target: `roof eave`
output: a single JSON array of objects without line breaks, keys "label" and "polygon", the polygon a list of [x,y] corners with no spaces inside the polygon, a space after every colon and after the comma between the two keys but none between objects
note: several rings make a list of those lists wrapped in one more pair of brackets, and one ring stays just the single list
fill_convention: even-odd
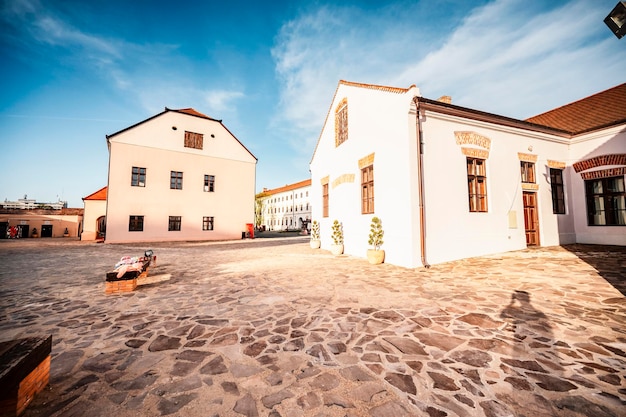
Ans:
[{"label": "roof eave", "polygon": [[512,118],[482,111],[468,108],[422,97],[418,97],[421,108],[425,110],[430,110],[449,115],[471,119],[479,121],[493,123],[511,127],[534,131],[569,138],[573,135],[571,132]]}]

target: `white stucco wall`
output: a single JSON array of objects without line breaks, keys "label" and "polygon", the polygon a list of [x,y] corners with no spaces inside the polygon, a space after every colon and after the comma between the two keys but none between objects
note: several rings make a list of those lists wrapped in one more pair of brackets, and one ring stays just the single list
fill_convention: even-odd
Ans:
[{"label": "white stucco wall", "polygon": [[[531,130],[496,119],[489,122],[427,110],[421,116],[424,150],[425,240],[426,262],[430,264],[526,248],[523,200],[524,187],[521,181],[519,153],[535,157],[535,184],[526,191],[536,192],[539,229],[539,245],[548,246],[576,243],[626,244],[626,228],[617,226],[587,227],[584,182],[572,167],[575,162],[599,155],[626,153],[626,130],[624,126],[573,138]],[[385,234],[383,248],[386,252],[386,262],[407,267],[422,266],[421,258],[418,195],[417,148],[415,114],[412,99],[418,89],[402,92],[344,84],[340,82],[321,133],[311,164],[312,183],[313,219],[320,221],[322,248],[330,250],[332,221],[336,219],[343,223],[345,254],[361,257],[365,256],[371,216],[381,217]],[[469,212],[466,158],[462,147],[488,152],[487,169],[488,212],[484,213]],[[362,216],[359,160],[374,153],[375,214]],[[550,166],[563,168],[565,214],[555,214],[553,210]],[[335,148],[335,108],[344,97],[348,100],[348,140]],[[489,139],[487,149],[475,143],[458,144],[455,135],[456,131],[471,132]],[[322,218],[322,181],[327,176],[329,185],[329,217]]]},{"label": "white stucco wall", "polygon": [[[415,87],[404,93],[357,87],[340,84],[319,140],[311,165],[313,219],[320,221],[322,248],[329,249],[332,243],[331,228],[333,220],[337,219],[343,224],[344,236],[344,253],[360,257],[366,257],[370,224],[372,216],[380,216],[385,234],[383,248],[386,252],[386,262],[412,268],[419,264],[419,250],[415,236],[419,236],[419,221],[414,215],[417,205],[417,190],[411,187],[411,179],[416,177],[416,165],[415,117],[409,114],[411,101],[418,92]],[[361,181],[358,161],[374,153],[375,214],[361,214]],[[335,148],[335,108],[343,98],[348,98],[348,140]],[[329,217],[323,218],[321,178],[329,176]],[[354,176],[351,180],[336,181],[347,176]]]},{"label": "white stucco wall", "polygon": [[96,240],[97,236],[97,220],[100,216],[104,216],[106,213],[106,200],[84,200],[84,214],[83,231],[81,235],[81,240],[88,241]]},{"label": "white stucco wall", "polygon": [[[174,112],[168,112],[110,138],[110,157],[107,214],[107,228],[106,239],[108,243],[138,241],[186,240],[213,240],[240,239],[247,223],[254,223],[254,204],[256,159],[218,122]],[[184,148],[184,134],[185,130],[204,134],[203,150]],[[133,166],[146,168],[146,187],[131,186],[131,170]],[[128,232],[129,215],[144,215],[144,230],[140,232]],[[183,190],[170,189],[170,171],[183,171]],[[181,231],[168,231],[168,216],[181,216]],[[205,192],[203,188],[205,175],[215,175],[215,192]],[[215,217],[215,231],[202,231],[203,216]]]},{"label": "white stucco wall", "polygon": [[[439,263],[457,259],[526,248],[519,152],[537,156],[535,167],[536,174],[540,242],[544,246],[557,245],[574,231],[565,219],[572,214],[560,215],[553,214],[548,160],[567,162],[567,145],[564,140],[482,122],[427,111],[423,124],[425,149],[425,199],[427,226],[426,231],[427,260],[431,263]],[[489,151],[486,168],[488,211],[484,213],[469,212],[466,159],[461,147]],[[489,149],[470,144],[456,144],[455,131],[471,131],[490,140]],[[516,221],[509,222],[510,212]]]}]

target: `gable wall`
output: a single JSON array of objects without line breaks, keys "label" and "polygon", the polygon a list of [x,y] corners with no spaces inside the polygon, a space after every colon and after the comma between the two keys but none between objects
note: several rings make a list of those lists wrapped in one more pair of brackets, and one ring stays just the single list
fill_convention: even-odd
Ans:
[{"label": "gable wall", "polygon": [[[107,243],[118,242],[178,240],[213,240],[240,239],[247,223],[254,223],[254,196],[256,160],[219,123],[195,117],[173,113],[166,114],[113,137],[110,141],[110,152],[106,239]],[[204,134],[203,151],[184,147],[184,130]],[[133,166],[146,168],[145,187],[131,186],[131,171]],[[144,215],[144,230],[140,232],[128,232],[130,215]],[[183,171],[183,190],[170,189],[170,171]],[[181,216],[181,231],[168,231],[168,216]],[[215,231],[202,231],[202,216],[211,216],[215,218]],[[204,192],[204,174],[215,176],[215,192]],[[217,138],[209,138],[212,131]],[[173,131],[171,126],[176,126],[177,130]]]},{"label": "gable wall", "polygon": [[[313,219],[320,221],[322,248],[329,249],[332,243],[331,228],[333,220],[338,219],[343,225],[345,238],[344,253],[364,258],[368,247],[368,237],[371,218],[376,215],[381,218],[385,235],[383,249],[387,250],[387,262],[409,267],[415,266],[419,259],[413,237],[418,231],[419,224],[414,214],[417,206],[417,191],[411,187],[411,179],[416,177],[415,117],[409,115],[410,103],[417,90],[413,89],[403,94],[340,85],[332,105],[318,144],[311,166]],[[359,161],[373,155],[374,165],[375,214],[361,214],[361,183]],[[335,107],[346,96],[348,100],[348,140],[335,148]],[[322,218],[322,178],[329,182],[329,217]]]},{"label": "gable wall", "polygon": [[[124,143],[176,152],[183,152],[195,155],[209,156],[255,163],[255,159],[221,123],[199,117],[182,114],[170,111],[109,138],[111,143]],[[191,132],[204,134],[203,150],[184,148],[184,138],[186,130]],[[213,139],[210,134],[215,135]]]}]

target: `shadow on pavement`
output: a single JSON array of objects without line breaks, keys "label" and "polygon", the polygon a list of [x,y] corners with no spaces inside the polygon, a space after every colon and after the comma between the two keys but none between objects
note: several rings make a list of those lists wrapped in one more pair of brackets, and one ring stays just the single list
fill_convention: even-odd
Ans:
[{"label": "shadow on pavement", "polygon": [[626,295],[626,247],[621,246],[595,245],[574,244],[572,245],[563,245],[563,247],[591,266],[610,284],[624,295]]}]

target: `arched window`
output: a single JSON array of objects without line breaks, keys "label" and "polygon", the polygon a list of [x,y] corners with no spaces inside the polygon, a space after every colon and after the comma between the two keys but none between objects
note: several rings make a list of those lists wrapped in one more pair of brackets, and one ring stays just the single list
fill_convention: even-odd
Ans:
[{"label": "arched window", "polygon": [[335,110],[335,143],[336,147],[345,142],[348,138],[348,107],[347,98],[343,98],[338,105]]}]

